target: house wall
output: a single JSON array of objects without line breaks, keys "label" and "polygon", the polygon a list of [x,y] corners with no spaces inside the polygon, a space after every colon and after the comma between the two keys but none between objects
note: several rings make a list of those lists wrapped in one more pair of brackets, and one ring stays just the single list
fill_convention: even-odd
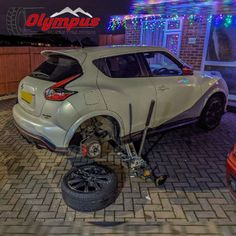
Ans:
[{"label": "house wall", "polygon": [[[184,23],[183,27],[181,45],[180,54],[180,58],[190,65],[195,69],[200,69],[203,57],[205,40],[207,27],[207,17],[203,17],[201,21],[197,22],[194,22],[191,26],[189,23],[188,19],[184,19]],[[194,44],[190,44],[189,41],[190,38],[196,38],[196,43]]]},{"label": "house wall", "polygon": [[141,28],[141,24],[137,25],[136,29],[133,28],[135,27],[133,27],[131,22],[129,21],[126,23],[127,27],[125,33],[125,44],[128,45],[138,45],[140,44]]},{"label": "house wall", "polygon": [[[201,67],[202,60],[203,56],[204,45],[206,33],[207,25],[207,17],[202,16],[204,17],[198,22],[194,22],[191,26],[188,19],[186,18],[184,19],[183,26],[181,43],[180,52],[180,58],[190,65],[195,69],[199,70]],[[125,34],[125,44],[129,45],[134,44],[140,44],[141,26],[139,25],[135,30],[133,27],[131,23],[132,22],[127,22],[127,28]],[[190,44],[189,42],[189,38],[196,38],[196,40],[195,44]]]}]

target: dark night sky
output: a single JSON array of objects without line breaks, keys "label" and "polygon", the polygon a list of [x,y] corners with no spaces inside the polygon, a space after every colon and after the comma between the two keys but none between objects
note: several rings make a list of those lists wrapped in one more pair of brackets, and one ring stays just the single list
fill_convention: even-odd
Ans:
[{"label": "dark night sky", "polygon": [[[105,33],[109,20],[109,16],[114,15],[127,15],[130,11],[131,5],[139,0],[117,0],[115,1],[109,0],[48,0],[1,0],[0,11],[0,34],[8,34],[6,24],[6,15],[10,7],[20,7],[27,8],[43,7],[44,9],[39,12],[35,12],[32,9],[30,14],[35,13],[39,13],[46,12],[48,16],[56,12],[61,10],[66,7],[69,7],[74,10],[79,7],[86,11],[90,13],[95,17],[100,17],[101,21],[100,26],[96,28],[96,32]],[[217,12],[224,13],[228,13],[229,9],[231,13],[236,11],[236,4],[235,0],[219,1],[211,1],[195,0],[197,1],[189,0],[172,1],[162,0],[166,3],[163,7],[157,4],[157,8],[154,8],[154,12],[163,14],[166,10],[168,14],[173,13],[173,8],[169,8],[173,6],[177,7],[176,13],[189,13],[190,9],[194,9],[194,6],[200,6],[206,3],[211,3],[206,8],[211,8]],[[235,4],[231,7],[230,2]],[[148,4],[144,4],[145,8]],[[156,1],[157,3],[162,1]]]},{"label": "dark night sky", "polygon": [[110,15],[114,15],[119,14],[119,15],[128,14],[129,10],[132,0],[121,0],[117,1],[107,0],[68,0],[29,0],[1,0],[0,15],[0,34],[7,34],[6,25],[6,13],[10,7],[45,7],[44,11],[49,14],[62,10],[65,7],[70,7],[73,9],[80,7],[94,16],[101,17],[102,21],[101,27],[107,25],[108,21]]}]

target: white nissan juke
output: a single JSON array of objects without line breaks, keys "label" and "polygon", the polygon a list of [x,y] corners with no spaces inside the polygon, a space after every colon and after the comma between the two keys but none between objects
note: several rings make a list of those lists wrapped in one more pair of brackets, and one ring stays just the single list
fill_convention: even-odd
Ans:
[{"label": "white nissan juke", "polygon": [[18,102],[13,109],[14,120],[18,129],[27,140],[41,147],[45,147],[53,151],[66,152],[71,145],[80,145],[82,141],[88,146],[88,156],[93,157],[100,155],[102,143],[112,139],[122,143],[133,139],[144,130],[150,104],[154,101],[153,115],[150,124],[150,130],[156,130],[160,131],[196,122],[209,131],[219,125],[222,116],[226,109],[228,93],[227,85],[218,72],[199,72],[191,70],[188,66],[165,49],[156,47],[132,46],[111,46],[109,47],[92,47],[62,51],[43,51],[42,55],[47,58],[38,68],[20,82],[18,93]]}]

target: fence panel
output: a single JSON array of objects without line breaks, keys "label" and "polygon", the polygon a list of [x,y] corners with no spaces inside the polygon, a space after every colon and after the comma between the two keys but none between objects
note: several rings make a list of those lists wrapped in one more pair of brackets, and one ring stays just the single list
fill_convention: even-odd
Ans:
[{"label": "fence panel", "polygon": [[33,70],[42,62],[46,59],[40,54],[42,50],[54,50],[71,49],[71,47],[66,48],[50,47],[0,47],[0,95],[6,95],[13,94],[17,92],[18,85],[21,79],[27,75]]}]

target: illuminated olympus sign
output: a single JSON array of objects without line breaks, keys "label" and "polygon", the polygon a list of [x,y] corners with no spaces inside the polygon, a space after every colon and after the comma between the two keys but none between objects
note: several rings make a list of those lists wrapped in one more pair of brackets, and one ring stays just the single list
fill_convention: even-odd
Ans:
[{"label": "illuminated olympus sign", "polygon": [[[89,13],[80,8],[75,9],[74,12],[71,8],[67,7],[61,11],[53,14],[49,17],[47,17],[46,13],[40,13],[42,14],[34,13],[30,15],[29,15],[26,21],[26,27],[38,27],[43,31],[47,31],[51,29],[65,29],[68,31],[75,28],[90,28],[97,27],[99,24],[101,19],[98,17],[94,17]],[[64,14],[70,14],[74,16],[72,17],[65,17],[61,16]],[[80,17],[79,14],[81,14],[85,16],[86,17]]]}]

